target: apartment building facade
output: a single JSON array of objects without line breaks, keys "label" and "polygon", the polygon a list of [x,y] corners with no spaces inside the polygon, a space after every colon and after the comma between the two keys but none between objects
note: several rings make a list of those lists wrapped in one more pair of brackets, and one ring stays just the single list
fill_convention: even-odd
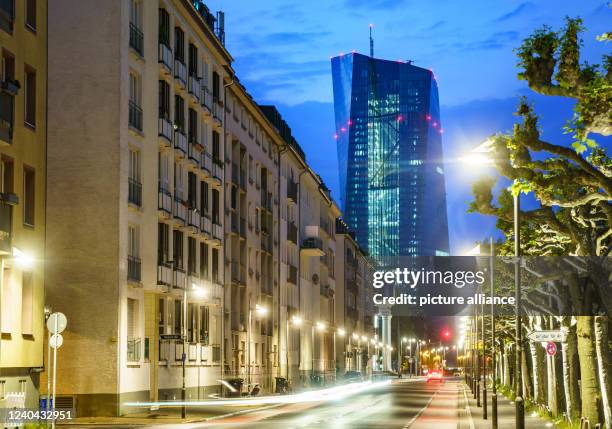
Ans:
[{"label": "apartment building facade", "polygon": [[[220,379],[242,379],[246,391],[257,385],[268,391],[275,389],[275,377],[289,378],[294,385],[313,385],[334,380],[339,367],[335,338],[344,335],[344,320],[338,316],[336,220],[341,213],[320,177],[307,164],[306,157],[275,108],[257,105],[231,70],[232,58],[223,45],[223,15],[213,16],[202,2],[185,0],[131,1],[60,0],[49,14],[49,117],[47,275],[48,305],[69,317],[60,356],[58,394],[63,406],[74,406],[79,415],[118,415],[133,412],[126,402],[182,399],[183,370],[185,364],[186,400],[196,400],[221,391]],[[76,58],[88,58],[76,67],[65,67]]]},{"label": "apartment building facade", "polygon": [[45,241],[45,196],[46,106],[46,17],[47,2],[43,0],[18,0],[0,3],[0,52],[2,56],[0,75],[0,323],[0,407],[22,403],[27,407],[37,407],[41,370],[43,366],[44,322],[44,273],[43,264]]},{"label": "apartment building facade", "polygon": [[[48,205],[47,282],[49,306],[68,315],[68,326],[59,359],[58,398],[75,407],[80,415],[115,415],[131,412],[124,402],[181,399],[182,365],[186,365],[187,399],[195,399],[217,390],[221,369],[221,336],[224,271],[223,251],[224,235],[224,83],[231,58],[222,43],[222,34],[215,31],[215,19],[204,6],[181,0],[154,1],[86,1],[60,0],[49,13],[49,118]],[[76,57],[84,60],[70,68]]]}]

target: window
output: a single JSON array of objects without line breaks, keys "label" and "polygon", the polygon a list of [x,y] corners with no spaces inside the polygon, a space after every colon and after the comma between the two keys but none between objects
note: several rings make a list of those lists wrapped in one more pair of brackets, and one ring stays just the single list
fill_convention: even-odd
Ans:
[{"label": "window", "polygon": [[158,264],[163,265],[169,261],[169,225],[162,223],[158,223]]},{"label": "window", "polygon": [[220,195],[218,190],[213,188],[212,193],[212,223],[220,225],[220,210],[219,197]]},{"label": "window", "polygon": [[159,117],[167,120],[168,122],[170,119],[170,88],[168,83],[160,79],[159,84]]},{"label": "window", "polygon": [[36,74],[34,70],[26,66],[25,73],[25,121],[27,125],[34,127],[36,123]]},{"label": "window", "polygon": [[159,184],[160,190],[168,192],[169,188],[169,176],[170,164],[169,157],[167,153],[159,153],[158,158],[159,180]]},{"label": "window", "polygon": [[142,131],[143,127],[143,115],[141,105],[141,96],[142,92],[141,79],[140,75],[133,71],[130,71],[129,90],[129,125],[135,128],[139,131]]},{"label": "window", "polygon": [[185,62],[184,45],[185,44],[184,39],[184,32],[179,27],[175,27],[175,59],[183,64]]},{"label": "window", "polygon": [[198,182],[196,174],[192,172],[188,172],[188,207],[191,211],[197,208],[197,184]]},{"label": "window", "polygon": [[137,322],[138,324],[138,301],[129,297],[127,300],[127,362],[138,362],[140,359],[140,350],[141,344],[138,335]]},{"label": "window", "polygon": [[188,270],[189,274],[197,274],[196,268],[197,254],[196,255],[197,247],[196,239],[192,237],[188,237]]},{"label": "window", "polygon": [[188,306],[187,321],[188,321],[187,326],[187,338],[190,343],[197,343],[197,335],[196,331],[197,327],[197,308],[195,304],[189,302]]},{"label": "window", "polygon": [[200,343],[203,345],[209,345],[209,339],[210,341],[209,332],[209,326],[210,322],[209,307],[205,306],[200,306]]},{"label": "window", "polygon": [[138,226],[130,225],[128,228],[128,255],[132,257],[139,257],[139,230]]},{"label": "window", "polygon": [[185,126],[185,110],[184,108],[185,104],[183,99],[180,95],[175,95],[175,125],[180,132],[184,134]]},{"label": "window", "polygon": [[208,260],[208,245],[205,243],[200,243],[200,276],[203,280],[208,278],[208,271],[209,273],[208,265],[209,261]]},{"label": "window", "polygon": [[197,122],[198,114],[194,109],[188,108],[188,139],[190,143],[198,144],[198,120]]},{"label": "window", "polygon": [[182,270],[184,268],[183,259],[183,233],[177,230],[173,230],[173,256],[175,265],[177,268]]},{"label": "window", "polygon": [[212,78],[212,82],[213,86],[212,90],[213,94],[213,99],[218,102],[220,95],[220,78],[218,73],[214,71],[213,70]]},{"label": "window", "polygon": [[21,330],[23,335],[33,335],[33,313],[34,309],[33,304],[33,272],[22,272],[22,305]]},{"label": "window", "polygon": [[165,9],[160,8],[159,11],[159,43],[164,45],[170,49],[170,17],[168,13]]},{"label": "window", "polygon": [[129,151],[129,157],[130,161],[129,168],[129,178],[137,182],[140,182],[141,167],[140,166],[140,151],[131,149]]},{"label": "window", "polygon": [[175,300],[174,303],[174,333],[177,334],[181,334],[182,312],[182,304],[181,300]]},{"label": "window", "polygon": [[130,0],[130,23],[134,25],[137,29],[142,29],[142,4],[143,6],[142,0]]},{"label": "window", "polygon": [[189,46],[189,62],[188,66],[189,70],[189,75],[193,77],[197,77],[198,71],[198,50],[196,46],[190,43]]},{"label": "window", "polygon": [[0,193],[9,194],[14,194],[14,163],[12,159],[4,156],[0,160]]},{"label": "window", "polygon": [[202,214],[207,215],[208,215],[209,210],[208,197],[208,190],[209,192],[208,183],[201,180],[200,185],[200,209]]},{"label": "window", "polygon": [[24,167],[24,223],[30,226],[34,226],[35,220],[35,174],[34,170],[28,167]]},{"label": "window", "polygon": [[158,301],[158,331],[159,335],[161,335],[165,334],[166,314],[165,304],[166,302],[164,298],[160,298]]},{"label": "window", "polygon": [[175,199],[178,199],[179,201],[183,200],[183,189],[184,191],[183,182],[183,164],[176,162],[174,164],[174,185],[175,185],[174,189]]},{"label": "window", "polygon": [[219,162],[221,158],[220,149],[220,143],[219,134],[217,131],[213,131],[212,134],[212,154],[213,160]]},{"label": "window", "polygon": [[217,248],[213,248],[212,251],[212,278],[213,282],[218,283],[219,283],[219,252]]},{"label": "window", "polygon": [[36,0],[26,0],[26,16],[25,21],[26,27],[30,28],[32,30],[36,30]]}]

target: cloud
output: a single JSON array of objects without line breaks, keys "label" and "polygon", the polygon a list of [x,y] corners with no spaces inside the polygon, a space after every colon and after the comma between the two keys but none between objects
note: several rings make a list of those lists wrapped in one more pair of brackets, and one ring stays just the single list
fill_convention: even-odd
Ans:
[{"label": "cloud", "polygon": [[515,31],[503,31],[501,32],[497,32],[485,39],[481,40],[461,42],[455,42],[450,45],[438,44],[433,45],[434,47],[446,50],[450,49],[463,51],[492,50],[499,49],[505,47],[509,43],[515,41],[519,38],[519,33]]},{"label": "cloud", "polygon": [[405,0],[344,0],[343,6],[350,8],[355,8],[375,10],[377,11],[384,10],[390,10],[395,9],[401,6],[405,3]]},{"label": "cloud", "polygon": [[267,34],[262,37],[264,43],[273,43],[278,45],[297,44],[307,44],[314,43],[317,39],[325,37],[331,33],[322,31],[323,32],[279,32]]},{"label": "cloud", "polygon": [[495,19],[495,22],[503,22],[511,19],[533,8],[534,4],[530,2],[526,2],[522,3],[513,10]]}]

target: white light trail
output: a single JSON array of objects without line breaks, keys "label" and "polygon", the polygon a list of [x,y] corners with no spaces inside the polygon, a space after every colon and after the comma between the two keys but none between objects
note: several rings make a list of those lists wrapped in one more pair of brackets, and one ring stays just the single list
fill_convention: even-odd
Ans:
[{"label": "white light trail", "polygon": [[323,389],[287,395],[264,396],[258,397],[247,397],[200,401],[173,401],[151,402],[126,402],[123,406],[132,407],[173,407],[186,405],[187,406],[242,406],[272,404],[285,404],[311,402],[334,401],[372,389],[381,387],[390,384],[391,380],[375,382],[368,381],[366,382],[354,383]]}]

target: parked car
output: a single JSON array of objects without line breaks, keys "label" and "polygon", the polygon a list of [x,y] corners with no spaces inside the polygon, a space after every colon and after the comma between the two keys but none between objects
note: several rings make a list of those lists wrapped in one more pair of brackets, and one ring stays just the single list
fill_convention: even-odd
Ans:
[{"label": "parked car", "polygon": [[357,371],[347,371],[343,376],[343,381],[346,382],[358,382],[363,380],[361,372]]}]

